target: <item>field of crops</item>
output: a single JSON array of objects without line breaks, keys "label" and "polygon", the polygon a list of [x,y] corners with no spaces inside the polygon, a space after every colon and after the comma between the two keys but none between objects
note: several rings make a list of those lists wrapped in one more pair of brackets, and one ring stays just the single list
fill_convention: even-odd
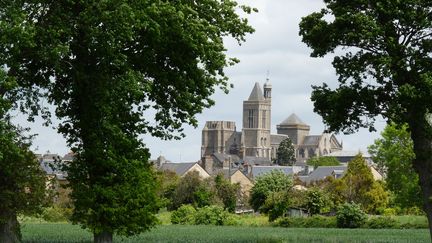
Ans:
[{"label": "field of crops", "polygon": [[[327,229],[301,228],[254,227],[238,226],[191,226],[163,225],[156,228],[151,231],[132,238],[122,238],[116,237],[114,241],[121,242],[225,242],[223,243],[232,242],[430,242],[428,230],[424,229],[407,229],[401,230],[389,229],[383,230],[361,229]],[[24,242],[50,243],[65,242],[69,243],[76,242],[91,242],[92,238],[91,234],[77,226],[65,223],[24,223],[22,230]]]}]

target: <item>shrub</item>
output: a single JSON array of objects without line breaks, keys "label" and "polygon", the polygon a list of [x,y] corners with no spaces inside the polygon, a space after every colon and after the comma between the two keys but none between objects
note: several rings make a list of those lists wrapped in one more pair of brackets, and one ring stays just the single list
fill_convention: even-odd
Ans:
[{"label": "shrub", "polygon": [[346,203],[340,206],[339,206],[338,210],[336,214],[337,226],[340,228],[357,228],[363,225],[364,224],[367,217],[365,213],[363,212],[358,204],[351,203]]},{"label": "shrub", "polygon": [[364,226],[365,228],[376,229],[386,229],[399,228],[398,225],[397,221],[394,218],[386,216],[379,216],[375,217],[370,217],[367,221]]},{"label": "shrub", "polygon": [[397,215],[397,209],[393,208],[386,208],[382,210],[381,214],[385,216],[392,216]]},{"label": "shrub", "polygon": [[172,212],[171,217],[171,223],[174,224],[190,225],[195,223],[195,217],[196,211],[194,207],[190,205],[181,205],[183,206],[179,207],[176,211]]},{"label": "shrub", "polygon": [[225,225],[228,221],[229,213],[219,206],[205,206],[205,207],[198,209],[198,210],[195,215],[195,224],[200,225],[200,224],[207,225]]},{"label": "shrub", "polygon": [[73,209],[62,208],[57,206],[53,206],[51,207],[45,208],[42,213],[41,216],[44,220],[50,222],[54,222],[67,221],[69,218],[71,214],[71,210]]},{"label": "shrub", "polygon": [[335,217],[330,217],[320,216],[316,215],[318,216],[306,217],[282,217],[275,221],[274,226],[286,227],[303,228],[336,228],[336,221]]}]

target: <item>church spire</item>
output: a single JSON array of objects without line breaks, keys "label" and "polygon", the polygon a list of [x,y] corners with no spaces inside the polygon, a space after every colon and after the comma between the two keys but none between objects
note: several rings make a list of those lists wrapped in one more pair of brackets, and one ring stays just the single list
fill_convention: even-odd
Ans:
[{"label": "church spire", "polygon": [[265,100],[263,93],[260,86],[258,82],[256,82],[254,87],[248,99],[248,101],[260,101]]}]

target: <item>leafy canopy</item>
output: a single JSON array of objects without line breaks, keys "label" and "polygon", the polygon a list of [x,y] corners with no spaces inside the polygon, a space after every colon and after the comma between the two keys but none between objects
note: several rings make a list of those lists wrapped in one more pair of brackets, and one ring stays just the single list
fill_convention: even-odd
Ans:
[{"label": "leafy canopy", "polygon": [[250,200],[250,204],[255,211],[258,211],[264,205],[267,198],[270,194],[278,192],[289,192],[293,185],[293,181],[292,177],[285,174],[281,171],[276,169],[257,177],[255,183],[251,190]]},{"label": "leafy canopy", "polygon": [[394,203],[401,208],[407,208],[415,206],[421,206],[420,193],[420,189],[418,183],[418,175],[416,174],[412,165],[412,161],[415,157],[413,150],[413,143],[406,124],[399,127],[392,123],[387,126],[381,134],[381,138],[375,140],[374,144],[370,145],[368,148],[373,160],[377,165],[380,171],[381,172],[386,175],[386,183],[387,187],[394,195]]},{"label": "leafy canopy", "polygon": [[292,142],[290,138],[286,138],[280,143],[276,154],[276,160],[278,165],[292,165],[295,161],[295,150]]}]

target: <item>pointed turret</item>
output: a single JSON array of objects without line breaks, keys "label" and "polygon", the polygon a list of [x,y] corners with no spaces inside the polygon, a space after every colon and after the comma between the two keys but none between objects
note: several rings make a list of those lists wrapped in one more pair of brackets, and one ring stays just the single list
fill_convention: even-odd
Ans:
[{"label": "pointed turret", "polygon": [[258,82],[256,82],[254,87],[248,99],[248,101],[261,101],[265,100],[263,93],[260,86]]},{"label": "pointed turret", "polygon": [[267,77],[266,83],[264,85],[264,95],[265,99],[271,99],[271,94],[272,86],[268,78]]}]

